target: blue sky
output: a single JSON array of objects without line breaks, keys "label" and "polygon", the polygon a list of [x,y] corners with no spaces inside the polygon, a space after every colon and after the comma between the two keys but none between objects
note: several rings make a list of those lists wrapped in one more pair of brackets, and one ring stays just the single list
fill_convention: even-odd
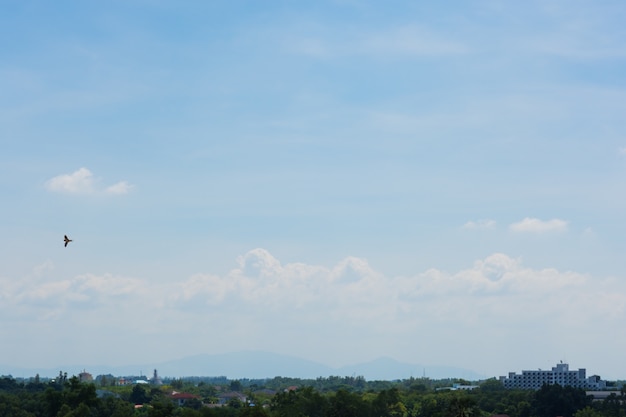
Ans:
[{"label": "blue sky", "polygon": [[[255,349],[291,354],[337,367],[386,355],[407,362],[461,366],[493,377],[524,369],[547,368],[562,360],[607,378],[626,378],[626,370],[614,364],[626,344],[622,329],[626,318],[626,197],[626,5],[620,1],[563,1],[379,2],[352,0],[308,2],[276,1],[167,1],[55,2],[7,0],[0,4],[0,212],[4,239],[0,240],[0,356],[22,366],[55,366],[66,363],[119,365],[164,360],[188,355]],[[64,233],[75,241],[63,248]]]}]

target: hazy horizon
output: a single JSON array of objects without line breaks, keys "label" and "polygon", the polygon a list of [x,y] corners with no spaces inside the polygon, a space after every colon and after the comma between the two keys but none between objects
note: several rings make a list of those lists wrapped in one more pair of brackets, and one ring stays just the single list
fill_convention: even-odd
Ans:
[{"label": "hazy horizon", "polygon": [[[626,2],[606,0],[591,3],[561,0],[510,2],[487,0],[428,3],[409,1],[325,0],[317,2],[161,1],[88,2],[27,0],[6,2],[0,15],[0,194],[3,237],[0,241],[0,357],[14,366],[39,367],[53,363],[117,364],[152,363],[203,353],[255,350],[292,354],[336,368],[385,356],[409,363],[445,364],[491,376],[524,369],[549,369],[561,360],[610,381],[626,375],[618,355],[626,346],[626,275]],[[63,235],[73,240],[64,248]]]},{"label": "hazy horizon", "polygon": [[347,377],[361,376],[368,380],[393,380],[425,377],[431,379],[447,379],[460,378],[470,381],[476,381],[508,375],[508,371],[502,375],[484,375],[474,370],[448,366],[444,364],[427,364],[415,362],[402,362],[390,357],[377,357],[367,361],[347,364],[339,367],[333,367],[323,363],[306,359],[296,355],[280,354],[265,351],[246,350],[211,354],[201,354],[176,358],[156,363],[137,363],[114,366],[103,364],[69,364],[36,368],[11,367],[0,361],[0,375],[10,375],[16,378],[31,378],[37,375],[44,378],[54,378],[61,372],[65,372],[69,375],[77,375],[82,372],[87,372],[94,376],[110,374],[120,377],[125,376],[143,376],[150,378],[156,369],[159,376],[165,378],[196,377],[226,377],[230,379],[264,379],[278,376],[311,379],[334,376]]}]

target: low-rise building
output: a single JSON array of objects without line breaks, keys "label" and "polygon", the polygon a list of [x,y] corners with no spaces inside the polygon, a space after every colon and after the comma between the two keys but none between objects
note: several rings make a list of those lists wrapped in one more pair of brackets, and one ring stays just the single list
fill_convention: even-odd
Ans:
[{"label": "low-rise building", "polygon": [[435,390],[440,391],[446,391],[444,390],[453,391],[459,391],[457,390],[468,391],[473,390],[480,387],[477,385],[471,385],[465,384],[455,383],[451,386],[438,388]]},{"label": "low-rise building", "polygon": [[223,394],[218,395],[218,404],[223,405],[227,405],[230,401],[234,400],[238,400],[242,403],[247,403],[247,396],[244,394],[240,392],[230,391],[232,392],[221,393]]},{"label": "low-rise building", "polygon": [[201,397],[197,395],[192,394],[183,392],[172,391],[172,392],[169,396],[176,405],[181,406],[185,405],[188,401],[194,400],[201,401]]},{"label": "low-rise building", "polygon": [[550,370],[523,370],[521,374],[517,374],[514,372],[510,372],[508,377],[501,376],[500,379],[506,389],[539,389],[545,384],[555,384],[590,390],[601,390],[606,388],[606,382],[601,380],[600,376],[594,375],[590,377],[586,377],[586,369],[582,368],[575,370],[569,370],[569,365],[561,362]]}]

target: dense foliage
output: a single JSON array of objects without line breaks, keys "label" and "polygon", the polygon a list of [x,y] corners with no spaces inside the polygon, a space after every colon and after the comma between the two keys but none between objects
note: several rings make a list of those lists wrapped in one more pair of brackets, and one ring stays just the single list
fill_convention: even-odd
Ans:
[{"label": "dense foliage", "polygon": [[[487,417],[493,415],[506,415],[513,417],[626,417],[626,391],[616,391],[603,401],[593,401],[583,390],[555,385],[546,385],[539,390],[506,390],[497,379],[484,381],[474,390],[455,390],[441,389],[454,381],[433,381],[426,379],[413,379],[401,381],[367,381],[361,377],[336,377],[302,380],[278,377],[270,380],[209,381],[196,379],[173,380],[159,387],[145,384],[98,387],[93,383],[81,383],[77,378],[61,374],[57,379],[44,383],[37,379],[21,383],[10,377],[0,377],[0,417],[167,417],[171,416],[190,417],[452,417]],[[174,390],[192,395],[181,405],[170,396]],[[216,404],[220,393],[237,392],[224,404]]]}]

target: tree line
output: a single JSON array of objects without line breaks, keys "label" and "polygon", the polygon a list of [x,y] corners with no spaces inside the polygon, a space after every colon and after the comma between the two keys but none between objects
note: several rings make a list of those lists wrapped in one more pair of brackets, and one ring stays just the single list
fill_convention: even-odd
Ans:
[{"label": "tree line", "polygon": [[[412,378],[401,381],[367,381],[361,377],[334,377],[305,380],[278,377],[270,380],[221,380],[219,386],[204,380],[192,379],[171,380],[164,386],[152,386],[144,384],[108,387],[99,390],[94,383],[81,382],[74,376],[70,378],[61,373],[59,378],[46,382],[35,380],[19,382],[10,377],[0,377],[0,417],[281,417],[487,417],[496,415],[515,417],[626,417],[626,392],[623,388],[600,401],[595,401],[581,389],[556,385],[545,385],[539,390],[508,390],[496,379],[486,380],[473,390],[445,390],[446,382]],[[246,402],[234,397],[223,407],[215,404],[219,392],[238,391],[245,394]],[[168,396],[174,388],[180,392],[194,393],[196,397],[179,406]]]}]

